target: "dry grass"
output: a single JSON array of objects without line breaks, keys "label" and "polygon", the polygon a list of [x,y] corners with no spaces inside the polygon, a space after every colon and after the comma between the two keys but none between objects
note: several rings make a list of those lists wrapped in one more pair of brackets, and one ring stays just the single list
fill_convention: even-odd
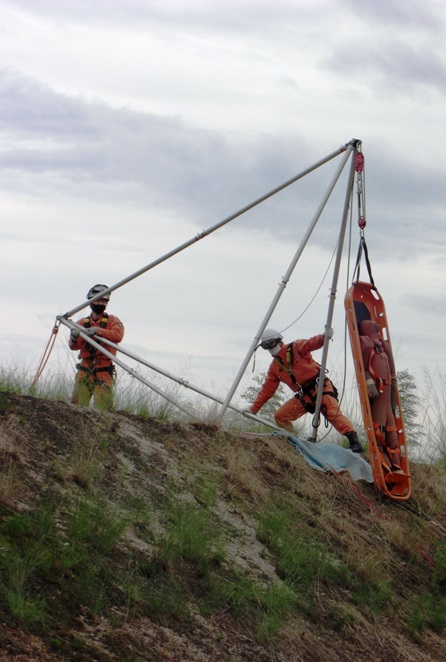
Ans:
[{"label": "dry grass", "polygon": [[246,495],[253,499],[264,500],[266,496],[266,491],[263,482],[259,476],[259,464],[257,458],[241,446],[227,446],[221,450],[223,463],[226,469],[228,482],[232,487],[232,494],[241,496]]},{"label": "dry grass", "polygon": [[0,503],[6,506],[16,500],[21,498],[26,487],[22,477],[23,473],[22,465],[24,464],[26,455],[24,448],[26,444],[19,416],[13,415],[8,418],[6,425],[1,427],[0,432]]},{"label": "dry grass", "polygon": [[[442,467],[413,466],[414,502],[426,519],[382,498],[373,486],[311,469],[300,455],[280,437],[229,433],[211,425],[173,423],[123,414],[104,414],[67,404],[10,396],[10,408],[0,418],[1,479],[7,501],[33,508],[44,486],[55,497],[72,493],[86,495],[99,490],[111,509],[132,504],[135,530],[127,535],[119,553],[132,553],[130,565],[153,549],[159,521],[169,526],[168,507],[174,494],[183,503],[210,510],[210,522],[228,537],[224,568],[238,568],[241,593],[250,579],[265,587],[291,584],[298,597],[298,608],[281,620],[280,636],[260,645],[250,625],[252,614],[234,618],[227,603],[201,614],[196,604],[189,615],[190,622],[183,627],[178,616],[161,623],[147,617],[138,617],[127,605],[125,613],[133,615],[130,624],[116,626],[117,612],[100,611],[102,639],[97,642],[103,652],[110,643],[132,653],[128,659],[145,659],[137,642],[143,641],[152,650],[166,650],[173,660],[252,659],[275,662],[327,660],[334,662],[399,660],[433,662],[446,656],[446,643],[426,619],[420,631],[409,632],[407,624],[417,593],[435,590],[431,564],[418,552],[421,547],[432,559],[443,538],[429,520],[434,518],[445,528],[446,479]],[[279,572],[280,542],[272,548],[257,534],[259,517],[267,510],[281,514],[281,506],[291,516],[285,532],[301,554],[302,564],[309,563],[311,574],[293,584],[284,569]],[[145,575],[133,574],[134,592],[141,591],[150,575],[148,561]],[[334,574],[324,575],[318,559],[325,560]],[[191,601],[199,595],[200,585],[195,576]],[[180,584],[173,565],[166,564],[167,573]],[[94,617],[90,614],[89,638],[94,642]],[[191,570],[182,562],[186,576]],[[80,620],[71,626],[78,629]]]},{"label": "dry grass", "polygon": [[12,453],[2,448],[0,451],[0,504],[7,506],[15,498],[20,498],[24,488],[17,465],[18,457],[13,451]]}]

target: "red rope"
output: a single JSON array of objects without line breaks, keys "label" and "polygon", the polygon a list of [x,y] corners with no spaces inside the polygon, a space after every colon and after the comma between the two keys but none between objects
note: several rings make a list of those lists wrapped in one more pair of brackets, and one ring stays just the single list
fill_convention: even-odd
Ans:
[{"label": "red rope", "polygon": [[44,351],[37,370],[36,374],[32,383],[31,388],[34,388],[44,369],[48,361],[55,343],[57,335],[59,329],[59,325],[57,324],[53,327],[51,335]]}]

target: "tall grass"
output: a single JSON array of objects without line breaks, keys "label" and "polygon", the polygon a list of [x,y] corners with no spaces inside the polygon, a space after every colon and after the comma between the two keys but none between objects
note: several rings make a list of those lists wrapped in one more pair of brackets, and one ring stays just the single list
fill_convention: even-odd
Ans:
[{"label": "tall grass", "polygon": [[78,497],[70,504],[64,506],[53,499],[44,500],[31,512],[18,513],[2,518],[0,526],[0,602],[6,603],[13,617],[23,623],[48,622],[51,607],[41,592],[42,582],[49,582],[48,586],[61,585],[75,604],[83,604],[94,612],[100,611],[105,601],[104,594],[110,590],[114,573],[113,551],[129,526],[129,518],[107,512],[110,506],[97,496],[91,497]]},{"label": "tall grass", "polygon": [[433,375],[424,369],[424,396],[422,400],[421,426],[424,431],[425,443],[423,450],[426,461],[440,461],[446,465],[446,375],[439,373]]},{"label": "tall grass", "polygon": [[[189,420],[214,421],[219,406],[216,402],[198,394],[191,398],[190,392],[184,393],[184,387],[167,379],[162,379],[150,370],[149,380],[164,392],[169,399],[180,404],[190,412],[190,419],[174,404],[122,370],[118,370],[118,376],[115,386],[114,409],[135,414],[142,417],[183,422]],[[412,412],[419,422],[417,425],[422,432],[419,446],[412,450],[415,459],[427,462],[445,461],[446,455],[446,375],[439,373],[433,375],[424,369],[424,395],[417,404],[419,408],[418,415]],[[0,366],[0,392],[12,392],[21,395],[32,395],[44,398],[66,401],[70,401],[74,378],[67,375],[67,367],[58,366],[49,371],[33,386],[34,373],[29,369],[11,366]],[[340,406],[343,412],[352,422],[365,446],[367,442],[363,429],[356,383],[353,378],[350,384],[342,388]],[[225,427],[256,432],[266,432],[265,427],[247,419],[228,409],[224,422]],[[346,443],[332,427],[327,425],[322,416],[318,434],[318,441],[337,443]],[[305,438],[312,432],[311,423],[311,416],[304,416],[296,426],[297,434]]]},{"label": "tall grass", "polygon": [[[114,388],[114,409],[138,415],[144,418],[156,418],[160,420],[171,420],[184,421],[186,417],[185,413],[174,404],[151,389],[135,377],[128,375],[125,371],[119,370]],[[58,367],[47,372],[33,385],[35,374],[29,369],[25,369],[14,366],[0,366],[0,392],[11,392],[20,395],[30,395],[47,399],[66,401],[70,401],[74,384],[75,372],[70,365],[69,370]],[[193,417],[196,405],[191,399],[185,400],[183,387],[175,382],[160,378],[152,373],[149,377],[140,373],[171,400],[189,408]],[[71,371],[73,376],[68,376]]]}]

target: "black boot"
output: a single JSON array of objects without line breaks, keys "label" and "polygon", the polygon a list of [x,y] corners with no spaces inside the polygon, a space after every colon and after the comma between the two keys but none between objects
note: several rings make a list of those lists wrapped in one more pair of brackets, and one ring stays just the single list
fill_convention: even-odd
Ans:
[{"label": "black boot", "polygon": [[353,431],[348,433],[347,432],[346,436],[349,441],[350,449],[355,453],[364,453],[363,448],[358,438],[357,431]]}]

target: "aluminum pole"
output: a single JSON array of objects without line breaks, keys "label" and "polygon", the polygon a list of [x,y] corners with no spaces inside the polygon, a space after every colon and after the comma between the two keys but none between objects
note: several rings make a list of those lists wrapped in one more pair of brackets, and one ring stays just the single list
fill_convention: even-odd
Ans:
[{"label": "aluminum pole", "polygon": [[[159,395],[181,410],[186,414],[198,420],[193,414],[172,398],[167,395],[160,389],[141,376],[134,370],[128,366],[113,354],[107,350],[97,342],[87,335],[82,331],[80,331],[80,336],[95,348],[122,368],[128,372],[131,376],[136,378],[154,391]],[[80,330],[81,327],[63,318],[59,321],[70,329],[76,328],[75,329]]]},{"label": "aluminum pole", "polygon": [[[351,165],[344,205],[341,227],[338,241],[337,252],[333,273],[325,330],[332,327],[333,314],[336,297],[337,287],[342,256],[349,210],[351,199],[355,173],[355,156],[357,152],[357,146],[361,141],[357,141],[354,152],[352,154]],[[309,438],[309,441],[316,442],[320,416],[321,404],[323,393],[325,373],[326,369],[330,339],[325,335],[321,362],[321,366],[319,376],[319,381],[315,406],[315,410],[312,421],[312,434]]]},{"label": "aluminum pole", "polygon": [[353,141],[345,147],[346,152],[332,179],[332,180],[305,234],[303,239],[284,276],[253,341],[223,404],[218,416],[218,421],[222,418],[241,380],[252,355],[259,343],[262,335],[274,310],[279,302],[281,296],[304,249],[337,182],[348,159],[353,148],[354,150]]},{"label": "aluminum pole", "polygon": [[[101,337],[100,345],[82,332],[82,327],[68,320],[62,319],[61,323],[71,329],[74,328],[80,330],[80,335],[98,349],[102,353],[116,363],[134,378],[138,380],[187,414],[194,417],[189,411],[185,409],[176,401],[169,397],[162,391],[142,377],[124,363],[118,360],[116,356],[103,347],[104,344],[115,349],[121,353],[185,387],[198,393],[220,404],[223,404],[223,399],[218,397],[195,386],[183,379],[175,376],[167,371],[160,368],[131,352],[123,347]],[[230,405],[231,409],[240,414],[275,430],[280,430],[281,428],[269,421],[257,415],[247,413],[238,407]]]},{"label": "aluminum pole", "polygon": [[99,293],[90,299],[85,301],[81,304],[57,318],[59,321],[63,318],[69,318],[96,300],[117,289],[143,274],[197,242],[258,205],[289,186],[334,158],[345,151],[350,143],[342,146],[327,156],[279,186],[255,200],[238,211],[200,233],[139,270]]}]

